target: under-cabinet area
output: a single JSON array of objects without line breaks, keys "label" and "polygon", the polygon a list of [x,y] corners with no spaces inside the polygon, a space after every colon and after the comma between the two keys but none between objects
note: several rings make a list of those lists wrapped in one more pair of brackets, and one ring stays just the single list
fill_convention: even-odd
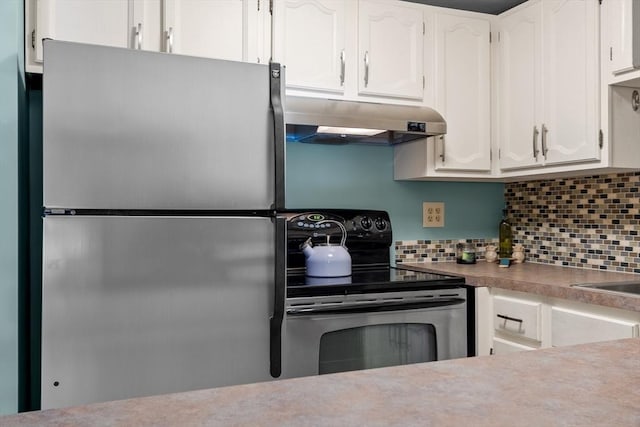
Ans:
[{"label": "under-cabinet area", "polygon": [[498,354],[552,347],[556,347],[638,337],[640,336],[640,312],[596,305],[498,288],[478,288],[476,296],[477,306],[477,355]]}]

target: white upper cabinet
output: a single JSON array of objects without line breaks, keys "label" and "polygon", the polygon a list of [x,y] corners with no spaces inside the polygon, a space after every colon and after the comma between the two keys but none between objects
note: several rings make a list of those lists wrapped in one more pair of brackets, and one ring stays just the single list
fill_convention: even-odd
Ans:
[{"label": "white upper cabinet", "polygon": [[600,160],[599,67],[599,3],[595,0],[546,0],[542,2],[533,2],[501,18],[499,45],[500,58],[498,88],[499,94],[498,119],[499,123],[500,167],[503,170]]},{"label": "white upper cabinet", "polygon": [[491,103],[490,80],[490,24],[487,19],[459,16],[446,13],[437,13],[435,19],[436,60],[435,109],[445,118],[447,125],[447,134],[435,139],[437,156],[435,166],[437,170],[491,171]]},{"label": "white upper cabinet", "polygon": [[544,121],[541,131],[545,164],[554,164],[581,161],[596,160],[600,159],[599,134],[600,130],[599,123],[599,1],[571,0],[544,0],[543,5],[544,44],[543,76],[544,82]]},{"label": "white upper cabinet", "polygon": [[268,61],[264,57],[265,5],[260,6],[260,0],[27,0],[25,4],[26,18],[26,72],[42,72],[42,39],[47,38],[118,47],[158,51],[168,51],[190,55],[255,62]]},{"label": "white upper cabinet", "polygon": [[[145,37],[142,21],[144,17],[144,9],[150,2],[126,0],[32,0],[29,4],[32,10],[33,26],[31,30],[31,45],[33,51],[30,59],[35,64],[41,64],[43,60],[43,49],[42,40],[47,38],[121,47],[138,48]],[[159,0],[154,1],[159,7]]]},{"label": "white upper cabinet", "polygon": [[164,51],[188,55],[239,61],[262,62],[259,51],[259,38],[262,34],[259,24],[260,20],[257,0],[217,0],[213,1],[195,0],[163,0],[163,13]]},{"label": "white upper cabinet", "polygon": [[500,149],[500,168],[505,169],[542,165],[541,159],[540,124],[542,120],[542,107],[543,103],[542,88],[542,19],[542,5],[538,3],[510,15],[500,21],[499,36],[499,64],[498,69],[499,123],[497,132]]},{"label": "white upper cabinet", "polygon": [[396,0],[274,0],[273,21],[273,59],[285,65],[288,92],[303,96],[335,96],[345,99],[398,103],[419,104],[425,99],[424,78],[424,34],[423,5]]},{"label": "white upper cabinet", "polygon": [[423,44],[424,28],[422,7],[408,2],[394,2],[374,0],[360,0],[358,4],[358,94],[375,95],[415,99],[421,100],[424,95],[423,62]]},{"label": "white upper cabinet", "polygon": [[283,0],[274,2],[274,20],[276,27],[274,34],[274,60],[286,65],[286,81],[289,88],[320,90],[340,93],[344,93],[346,66],[345,16],[345,0]]},{"label": "white upper cabinet", "polygon": [[608,0],[603,5],[603,29],[605,46],[607,55],[602,60],[608,63],[607,69],[611,74],[616,75],[634,70],[640,67],[640,3],[636,0]]},{"label": "white upper cabinet", "polygon": [[447,135],[394,145],[394,180],[459,179],[489,180],[495,178],[492,174],[493,170],[491,131],[491,56],[490,39],[491,17],[482,14],[436,8],[426,8],[423,13],[425,24],[425,79],[426,85],[425,104],[437,110],[444,118],[447,124]]}]

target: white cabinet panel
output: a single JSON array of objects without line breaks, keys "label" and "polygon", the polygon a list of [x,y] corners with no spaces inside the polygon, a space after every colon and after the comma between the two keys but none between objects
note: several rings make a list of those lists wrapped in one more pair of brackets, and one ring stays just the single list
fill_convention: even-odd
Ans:
[{"label": "white cabinet panel", "polygon": [[542,152],[546,159],[545,164],[552,164],[600,159],[599,138],[599,71],[599,5],[597,1],[572,0],[545,0],[543,4],[544,42],[544,57],[545,113],[544,122],[545,128],[541,130],[542,137],[547,140]]},{"label": "white cabinet panel", "polygon": [[394,2],[370,0],[360,0],[358,14],[358,94],[389,96],[403,98],[422,99],[424,94],[423,69],[423,43],[424,27],[421,6],[405,2]]},{"label": "white cabinet panel", "polygon": [[134,38],[131,47],[138,49],[153,51],[161,51],[163,39],[161,30],[162,18],[162,13],[161,0],[134,0],[133,25]]},{"label": "white cabinet panel", "polygon": [[535,350],[536,347],[529,346],[496,337],[494,337],[492,341],[492,353],[490,354],[496,355],[505,354],[523,351]]},{"label": "white cabinet panel", "polygon": [[504,171],[515,169],[599,161],[601,156],[600,137],[599,56],[599,4],[597,0],[546,0],[530,2],[500,18],[498,99],[500,159],[500,168]]},{"label": "white cabinet panel", "polygon": [[504,170],[522,167],[541,166],[540,125],[542,121],[542,64],[540,60],[542,56],[542,5],[538,3],[502,19],[499,32],[500,36],[499,47],[500,52],[499,71],[499,123],[498,136],[500,148],[500,167]]},{"label": "white cabinet panel", "polygon": [[248,30],[249,14],[257,12],[257,8],[249,8],[247,0],[219,0],[213,1],[191,0],[164,0],[164,17],[165,51],[175,53],[223,59],[242,61],[247,59],[249,45]]},{"label": "white cabinet panel", "polygon": [[331,91],[340,93],[344,92],[346,67],[345,18],[345,0],[287,0],[275,2],[274,18],[277,28],[274,34],[274,59],[287,67],[286,83],[288,87],[294,88]]},{"label": "white cabinet panel", "polygon": [[43,62],[42,39],[46,38],[120,47],[134,47],[134,24],[134,5],[141,5],[133,0],[35,0],[35,62]]},{"label": "white cabinet panel", "polygon": [[487,171],[491,169],[490,62],[490,46],[489,41],[490,25],[488,20],[454,15],[439,12],[436,16],[435,34],[436,42],[436,83],[435,88],[436,108],[443,116],[447,123],[447,134],[436,139],[438,157],[436,161],[436,170],[445,170]]},{"label": "white cabinet panel", "polygon": [[608,71],[614,75],[633,70],[640,67],[640,3],[636,0],[616,0],[605,2],[602,7],[604,11],[603,30],[604,39],[603,42],[608,51],[608,58],[603,58],[603,61],[608,61]]},{"label": "white cabinet panel", "polygon": [[631,321],[593,314],[588,312],[584,312],[556,307],[552,307],[551,311],[552,319],[552,346],[558,346],[579,344],[618,339],[638,337],[639,325],[637,321]]},{"label": "white cabinet panel", "polygon": [[500,296],[495,296],[493,301],[494,323],[495,330],[504,333],[537,341],[541,341],[542,337],[541,322],[541,316],[542,304],[535,302]]}]

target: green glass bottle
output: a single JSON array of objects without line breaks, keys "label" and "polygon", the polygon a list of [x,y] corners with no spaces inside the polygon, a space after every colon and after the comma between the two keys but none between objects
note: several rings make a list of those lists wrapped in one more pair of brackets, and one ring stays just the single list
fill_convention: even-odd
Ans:
[{"label": "green glass bottle", "polygon": [[503,210],[503,217],[499,225],[499,258],[511,258],[512,254],[512,232],[511,225],[507,218],[507,211],[506,206]]}]

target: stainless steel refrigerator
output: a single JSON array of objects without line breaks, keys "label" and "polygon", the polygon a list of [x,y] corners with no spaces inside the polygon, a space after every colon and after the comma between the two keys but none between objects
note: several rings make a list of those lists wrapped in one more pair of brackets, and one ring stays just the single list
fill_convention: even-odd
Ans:
[{"label": "stainless steel refrigerator", "polygon": [[280,375],[280,341],[285,280],[285,230],[277,211],[284,208],[284,168],[283,69],[277,64],[261,65],[47,40],[45,44],[43,83],[44,221],[42,301],[41,401],[42,409],[125,398],[269,380]]}]

